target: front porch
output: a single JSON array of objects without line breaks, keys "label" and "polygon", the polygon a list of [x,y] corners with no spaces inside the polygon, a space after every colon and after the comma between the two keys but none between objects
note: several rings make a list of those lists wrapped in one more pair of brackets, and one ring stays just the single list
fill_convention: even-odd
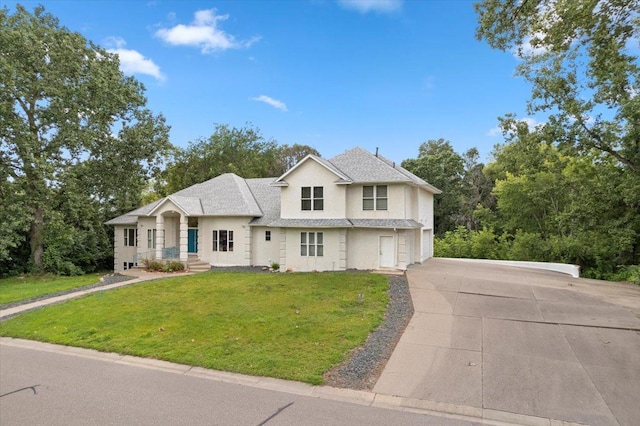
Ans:
[{"label": "front porch", "polygon": [[165,262],[170,261],[178,261],[182,263],[188,268],[195,267],[202,270],[209,269],[210,265],[204,263],[198,258],[199,244],[199,222],[198,217],[189,216],[173,203],[167,201],[163,206],[150,214],[156,213],[153,217],[148,217],[139,221],[139,234],[147,237],[146,249],[142,250],[140,243],[135,262],[141,266],[144,260]]}]

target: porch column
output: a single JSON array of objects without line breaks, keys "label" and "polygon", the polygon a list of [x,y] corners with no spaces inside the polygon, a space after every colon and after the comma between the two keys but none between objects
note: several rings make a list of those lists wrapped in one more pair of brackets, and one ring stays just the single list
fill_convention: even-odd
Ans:
[{"label": "porch column", "polygon": [[161,214],[156,217],[156,260],[160,260],[163,258],[164,240],[164,218]]},{"label": "porch column", "polygon": [[179,246],[179,255],[180,261],[184,262],[188,262],[188,218],[184,215],[180,215],[180,223]]}]

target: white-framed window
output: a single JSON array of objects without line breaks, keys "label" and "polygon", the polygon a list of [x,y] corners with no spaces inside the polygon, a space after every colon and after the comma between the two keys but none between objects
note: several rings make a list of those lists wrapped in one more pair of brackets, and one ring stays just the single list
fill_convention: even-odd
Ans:
[{"label": "white-framed window", "polygon": [[266,230],[265,233],[265,241],[271,241],[271,232],[270,230]]},{"label": "white-framed window", "polygon": [[234,230],[213,230],[212,241],[213,241],[212,248],[213,251],[227,252],[227,251],[231,252],[234,251]]},{"label": "white-framed window", "polygon": [[387,185],[375,185],[373,186],[363,186],[363,210],[387,210],[388,206],[388,189]]},{"label": "white-framed window", "polygon": [[137,228],[124,228],[124,246],[136,247],[137,245]]},{"label": "white-framed window", "polygon": [[314,256],[323,257],[323,232],[301,232],[300,242],[301,240],[300,249],[300,256]]},{"label": "white-framed window", "polygon": [[323,210],[323,186],[317,186],[312,187],[308,186],[309,187],[301,187],[301,210]]},{"label": "white-framed window", "polygon": [[153,229],[148,229],[147,232],[147,248],[151,249],[155,249],[156,247],[156,238],[157,232],[155,228]]}]

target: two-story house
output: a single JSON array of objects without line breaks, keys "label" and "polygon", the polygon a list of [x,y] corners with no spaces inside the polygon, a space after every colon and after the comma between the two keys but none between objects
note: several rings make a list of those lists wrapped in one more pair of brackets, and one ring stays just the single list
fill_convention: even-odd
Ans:
[{"label": "two-story house", "polygon": [[439,190],[401,167],[381,156],[357,147],[328,160],[312,155],[306,157],[279,178],[244,179],[234,174],[225,174],[183,190],[107,222],[114,226],[114,270],[119,271],[130,268],[143,259],[178,259],[185,262],[195,258],[214,266],[259,266],[279,263],[281,271],[324,271],[354,269],[406,269],[409,264],[423,261],[433,255],[433,197]]}]

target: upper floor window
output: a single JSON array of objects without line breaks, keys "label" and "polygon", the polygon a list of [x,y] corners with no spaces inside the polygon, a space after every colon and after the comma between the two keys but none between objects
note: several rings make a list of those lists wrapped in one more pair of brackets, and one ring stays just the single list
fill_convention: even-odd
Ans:
[{"label": "upper floor window", "polygon": [[213,239],[212,249],[213,251],[232,252],[234,247],[234,231],[230,230],[213,230],[212,241]]},{"label": "upper floor window", "polygon": [[387,194],[388,194],[387,185],[376,185],[374,186],[363,186],[363,210],[387,210],[388,203],[388,199]]},{"label": "upper floor window", "polygon": [[323,210],[323,186],[315,187],[301,187],[301,210]]},{"label": "upper floor window", "polygon": [[137,229],[135,228],[125,228],[124,231],[124,246],[129,246],[133,247],[137,246]]},{"label": "upper floor window", "polygon": [[266,230],[265,233],[265,241],[271,241],[271,232],[270,230]]}]

